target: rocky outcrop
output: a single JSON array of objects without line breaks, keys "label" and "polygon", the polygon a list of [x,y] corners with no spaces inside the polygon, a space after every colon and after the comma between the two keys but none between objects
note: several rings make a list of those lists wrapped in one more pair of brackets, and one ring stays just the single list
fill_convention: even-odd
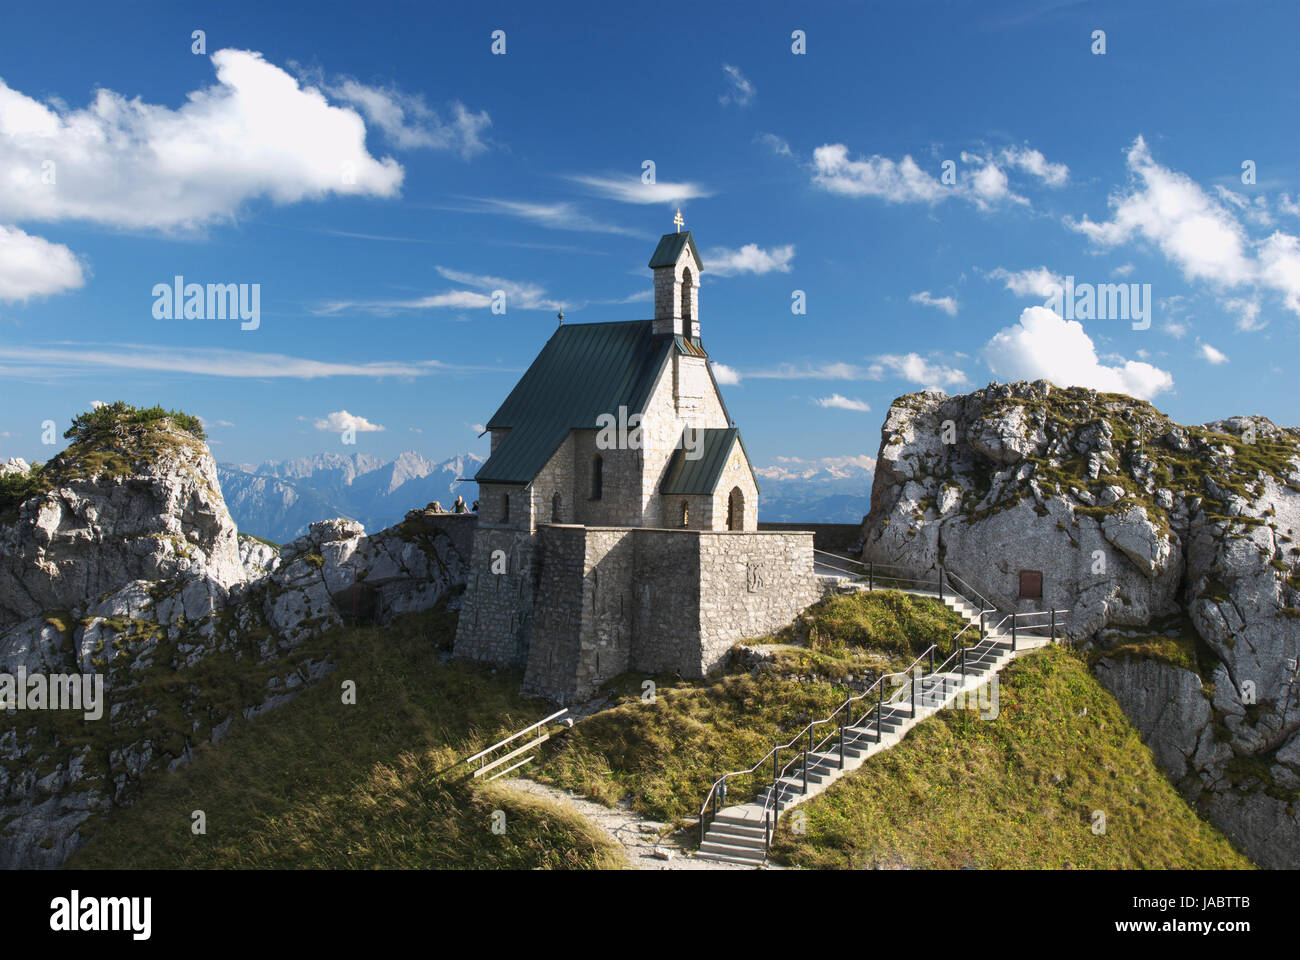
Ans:
[{"label": "rocky outcrop", "polygon": [[[1300,867],[1300,683],[1300,431],[1280,428],[1261,417],[1238,417],[1193,427],[1177,425],[1148,404],[1118,395],[1059,389],[1041,381],[988,387],[961,397],[930,391],[896,399],[884,424],[870,512],[864,523],[864,559],[928,574],[942,565],[1004,611],[1065,609],[1068,632],[1090,652],[1098,674],[1138,726],[1161,765],[1189,799],[1262,865]],[[1042,573],[1042,599],[1020,598],[1020,572]]]},{"label": "rocky outcrop", "polygon": [[385,623],[403,613],[425,610],[456,596],[468,564],[439,518],[416,510],[397,526],[370,536],[354,521],[330,520],[311,524],[308,534],[279,549],[255,538],[239,538],[224,508],[206,444],[180,436],[167,424],[146,446],[153,454],[110,462],[110,469],[83,472],[74,467],[105,462],[99,451],[82,450],[12,512],[0,529],[0,676],[81,678],[86,689],[103,683],[99,710],[37,709],[34,701],[0,714],[0,868],[59,866],[93,832],[97,818],[137,799],[147,776],[186,763],[200,744],[222,740],[233,723],[252,719],[292,698],[333,670],[336,632],[353,618],[360,623]]},{"label": "rocky outcrop", "polygon": [[0,523],[0,631],[52,608],[77,612],[131,580],[161,580],[190,577],[210,579],[226,589],[247,579],[240,560],[236,528],[222,499],[214,462],[205,443],[166,420],[122,432],[111,447],[71,447],[41,470],[44,489],[18,505],[11,520]]}]

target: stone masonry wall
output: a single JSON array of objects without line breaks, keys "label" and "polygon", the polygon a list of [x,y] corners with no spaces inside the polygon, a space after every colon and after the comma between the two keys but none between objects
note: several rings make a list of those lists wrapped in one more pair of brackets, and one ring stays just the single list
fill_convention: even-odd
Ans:
[{"label": "stone masonry wall", "polygon": [[536,572],[537,589],[532,606],[532,628],[521,692],[546,696],[561,702],[567,702],[577,693],[576,682],[579,670],[583,613],[586,606],[584,577],[586,561],[586,528],[574,525],[542,527],[535,535],[539,545],[535,558],[539,568]]},{"label": "stone masonry wall", "polygon": [[[480,527],[475,530],[472,559],[458,621],[454,650],[456,656],[514,666],[522,665],[529,649],[534,605],[534,562],[535,538],[525,531]],[[499,550],[504,552],[504,573],[493,573],[494,554]]]},{"label": "stone masonry wall", "polygon": [[699,534],[701,652],[703,672],[719,664],[732,645],[743,640],[768,634],[792,621],[802,611],[818,599],[819,593],[813,571],[813,533],[770,533],[756,532],[707,532]]}]

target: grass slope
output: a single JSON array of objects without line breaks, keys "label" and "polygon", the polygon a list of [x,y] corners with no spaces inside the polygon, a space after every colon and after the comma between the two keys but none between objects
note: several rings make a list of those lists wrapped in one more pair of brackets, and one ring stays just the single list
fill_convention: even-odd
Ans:
[{"label": "grass slope", "polygon": [[[314,688],[256,721],[236,723],[225,742],[200,749],[193,763],[151,778],[138,804],[117,810],[101,822],[95,837],[68,862],[72,868],[597,868],[622,866],[622,852],[581,818],[559,806],[468,780],[462,758],[544,715],[544,707],[516,696],[520,675],[440,658],[454,635],[455,616],[432,613],[407,616],[391,627],[340,631],[336,637],[337,670]],[[199,809],[206,813],[207,835],[191,833],[191,813]],[[341,683],[356,682],[356,705],[342,704]],[[504,835],[491,833],[492,815],[498,809],[506,814]]]},{"label": "grass slope", "polygon": [[[807,833],[794,836],[786,818],[774,856],[789,864],[826,869],[900,864],[917,867],[1248,868],[1250,863],[1188,806],[1161,773],[1132,725],[1078,656],[1057,647],[1019,659],[1002,673],[998,718],[983,721],[976,712],[950,711],[922,723],[899,745],[872,760],[803,807]],[[883,663],[919,652],[945,624],[937,601],[885,592],[833,599],[815,608],[800,630],[817,649],[782,649],[770,665],[697,682],[659,682],[653,702],[639,697],[641,678],[627,677],[622,703],[583,721],[548,751],[547,761],[530,775],[611,805],[620,801],[655,819],[684,820],[694,818],[709,786],[720,773],[750,767],[779,740],[785,742],[809,720],[827,716],[846,696],[827,663],[852,658],[856,670],[872,648]],[[727,803],[742,802],[771,769],[762,770],[734,786]],[[1107,817],[1105,835],[1091,832],[1095,809]],[[822,671],[791,680],[790,668],[798,663]]]},{"label": "grass slope", "polygon": [[[710,785],[721,774],[750,767],[778,742],[786,742],[806,723],[829,715],[850,693],[841,681],[849,674],[870,682],[883,671],[906,665],[932,642],[949,643],[963,621],[937,600],[891,591],[830,598],[814,607],[805,618],[773,640],[808,644],[777,649],[770,664],[752,673],[743,671],[692,682],[657,677],[654,699],[643,699],[640,675],[621,677],[620,703],[581,722],[561,740],[549,745],[545,765],[529,774],[539,780],[568,788],[609,805],[627,799],[634,810],[654,819],[677,821],[695,817]],[[738,802],[771,775],[767,769],[731,787],[730,802]],[[813,676],[798,683],[790,675]]]},{"label": "grass slope", "polygon": [[[803,806],[807,833],[793,834],[794,818],[786,816],[773,853],[780,862],[811,868],[915,867],[920,868],[1124,868],[1161,869],[1248,868],[1252,865],[1225,838],[1197,816],[1155,766],[1153,758],[1112,697],[1096,681],[1081,658],[1060,648],[1047,648],[1017,660],[1001,673],[997,717],[985,720],[974,711],[952,710],[924,722],[896,747],[876,757]],[[1095,810],[1105,814],[1105,833],[1094,833]]]}]

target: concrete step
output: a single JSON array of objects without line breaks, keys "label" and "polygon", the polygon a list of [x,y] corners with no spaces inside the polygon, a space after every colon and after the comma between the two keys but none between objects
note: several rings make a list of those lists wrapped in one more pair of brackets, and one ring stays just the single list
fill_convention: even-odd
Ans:
[{"label": "concrete step", "polygon": [[762,840],[765,832],[761,822],[755,823],[746,823],[742,824],[720,820],[714,820],[709,827],[708,832],[709,836],[716,832],[720,835],[751,838],[756,837]]},{"label": "concrete step", "polygon": [[755,859],[748,857],[735,857],[728,855],[713,853],[702,850],[696,853],[696,857],[700,859],[730,863],[744,866],[757,867],[762,866],[766,859]]},{"label": "concrete step", "polygon": [[733,862],[752,863],[757,864],[765,861],[765,852],[761,846],[756,850],[750,848],[715,842],[707,839],[699,848],[701,854],[708,854],[717,858],[725,858]]},{"label": "concrete step", "polygon": [[752,850],[756,849],[762,851],[765,846],[765,837],[761,832],[756,836],[743,836],[726,833],[710,829],[707,833],[705,839],[705,844],[716,844]]}]

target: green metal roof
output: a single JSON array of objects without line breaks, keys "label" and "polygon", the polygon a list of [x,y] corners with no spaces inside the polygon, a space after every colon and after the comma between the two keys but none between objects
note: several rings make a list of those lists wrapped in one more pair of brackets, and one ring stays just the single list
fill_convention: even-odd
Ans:
[{"label": "green metal roof", "polygon": [[690,231],[678,233],[663,234],[649,263],[649,267],[653,268],[669,266],[673,266],[677,263],[684,246],[688,246],[697,266],[697,271],[703,271],[703,264]]},{"label": "green metal roof", "polygon": [[712,495],[716,489],[734,444],[739,443],[744,451],[737,427],[727,428],[706,428],[697,431],[700,443],[700,456],[696,459],[688,459],[683,448],[675,450],[670,460],[660,487],[661,495]]},{"label": "green metal roof", "polygon": [[629,415],[642,412],[666,358],[675,345],[672,338],[653,336],[651,320],[588,324],[566,324],[559,327],[487,425],[488,429],[509,428],[508,434],[474,476],[479,483],[526,484],[534,478],[573,429],[595,429],[597,417],[606,412],[617,416],[619,406],[626,406]]}]

